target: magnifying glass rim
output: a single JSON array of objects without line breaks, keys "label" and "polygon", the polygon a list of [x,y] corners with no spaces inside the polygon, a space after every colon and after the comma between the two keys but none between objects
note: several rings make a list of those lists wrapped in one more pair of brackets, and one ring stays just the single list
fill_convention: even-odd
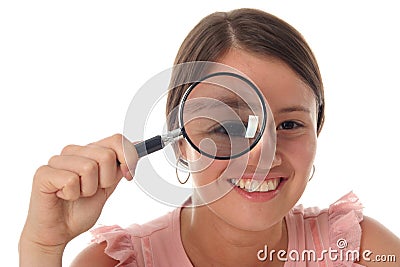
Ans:
[{"label": "magnifying glass rim", "polygon": [[[184,94],[180,102],[179,107],[179,126],[181,130],[181,133],[183,136],[197,152],[210,158],[220,160],[227,160],[236,158],[241,156],[248,152],[257,145],[261,138],[264,132],[266,127],[267,117],[266,104],[263,96],[259,89],[248,79],[241,75],[235,73],[229,72],[215,72],[206,76],[190,85]],[[184,104],[188,97],[191,92],[197,85],[205,80],[217,76],[231,76],[240,79],[246,83],[256,92],[259,97],[262,106],[263,118],[260,132],[256,137],[253,143],[246,149],[239,153],[233,155],[227,156],[219,156],[210,154],[203,151],[198,148],[192,141],[188,135],[185,128],[183,120],[183,114]]]}]

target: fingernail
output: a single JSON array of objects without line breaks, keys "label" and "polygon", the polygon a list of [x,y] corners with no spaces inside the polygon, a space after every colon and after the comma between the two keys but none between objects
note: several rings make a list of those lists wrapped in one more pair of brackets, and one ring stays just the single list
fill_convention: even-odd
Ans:
[{"label": "fingernail", "polygon": [[133,180],[133,176],[135,175],[130,173],[132,172],[128,171],[127,171],[124,176],[126,179],[126,180],[130,181]]},{"label": "fingernail", "polygon": [[62,199],[65,199],[65,196],[62,190],[60,190],[56,192],[56,196]]}]

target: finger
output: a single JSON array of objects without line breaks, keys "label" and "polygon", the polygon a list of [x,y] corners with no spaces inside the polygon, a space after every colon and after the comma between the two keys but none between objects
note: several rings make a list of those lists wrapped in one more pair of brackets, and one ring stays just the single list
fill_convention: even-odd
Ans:
[{"label": "finger", "polygon": [[81,196],[86,197],[94,195],[97,191],[99,183],[99,168],[98,163],[94,160],[89,158],[77,156],[64,155],[62,156],[54,156],[49,160],[48,165],[53,168],[67,170],[76,173],[80,178],[80,192]]},{"label": "finger", "polygon": [[128,140],[127,138],[120,134],[116,134],[112,136],[101,140],[94,143],[92,143],[96,145],[110,147],[115,151],[117,159],[120,164],[121,170],[126,179],[131,180],[133,178],[138,160],[138,156],[135,148],[133,143]]},{"label": "finger", "polygon": [[111,187],[118,183],[122,177],[122,173],[117,165],[117,161],[116,154],[114,150],[110,148],[93,145],[83,146],[71,145],[64,148],[61,155],[64,156],[74,156],[83,157],[97,162],[98,168],[98,185],[102,188],[106,188]]},{"label": "finger", "polygon": [[60,169],[56,169],[47,165],[39,168],[36,173],[34,177],[34,188],[38,188],[39,192],[47,195],[50,194],[56,194],[60,198],[67,200],[75,200],[79,198],[80,194],[80,182],[79,175],[73,172],[65,170]]}]

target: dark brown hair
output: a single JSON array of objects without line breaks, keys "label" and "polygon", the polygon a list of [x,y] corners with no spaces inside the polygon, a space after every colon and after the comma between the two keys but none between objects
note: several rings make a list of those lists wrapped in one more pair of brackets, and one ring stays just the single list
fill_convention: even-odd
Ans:
[{"label": "dark brown hair", "polygon": [[[254,9],[237,9],[229,12],[216,12],[202,19],[192,30],[184,40],[177,54],[174,64],[175,65],[187,62],[202,61],[207,61],[216,62],[227,52],[232,48],[238,48],[249,52],[276,58],[284,62],[293,69],[296,74],[311,88],[315,96],[317,105],[317,133],[319,134],[322,128],[324,121],[324,108],[325,106],[323,85],[318,65],[316,60],[310,48],[300,33],[290,25],[284,21],[272,15],[260,10]],[[179,105],[180,100],[189,85],[184,85],[169,91],[167,100],[166,115],[171,114],[175,107]],[[169,127],[174,128],[176,123],[174,119],[168,118]]]}]

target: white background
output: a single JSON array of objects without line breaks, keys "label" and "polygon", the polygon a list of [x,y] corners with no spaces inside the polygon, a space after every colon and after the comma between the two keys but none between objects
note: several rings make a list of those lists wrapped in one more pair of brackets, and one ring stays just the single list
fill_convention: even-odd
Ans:
[{"label": "white background", "polygon": [[[300,202],[307,206],[325,207],[352,189],[359,196],[365,207],[364,213],[376,219],[400,236],[400,226],[397,213],[399,200],[399,97],[399,66],[400,60],[398,30],[400,23],[396,1],[224,1],[193,1],[2,1],[0,5],[0,83],[1,219],[1,255],[13,265],[18,265],[17,242],[27,213],[32,176],[37,168],[68,144],[86,144],[117,132],[122,132],[125,113],[136,90],[148,79],[158,72],[170,67],[180,44],[191,28],[204,16],[215,11],[226,11],[240,7],[256,7],[281,17],[302,32],[314,51],[319,62],[326,90],[326,124],[319,139],[318,155],[315,163],[316,173]],[[135,222],[142,223],[161,215],[172,208],[161,205],[141,192],[135,184],[123,181],[107,204],[98,223],[128,225]],[[64,259],[65,266],[90,240],[89,234],[83,234],[68,245]]]}]

